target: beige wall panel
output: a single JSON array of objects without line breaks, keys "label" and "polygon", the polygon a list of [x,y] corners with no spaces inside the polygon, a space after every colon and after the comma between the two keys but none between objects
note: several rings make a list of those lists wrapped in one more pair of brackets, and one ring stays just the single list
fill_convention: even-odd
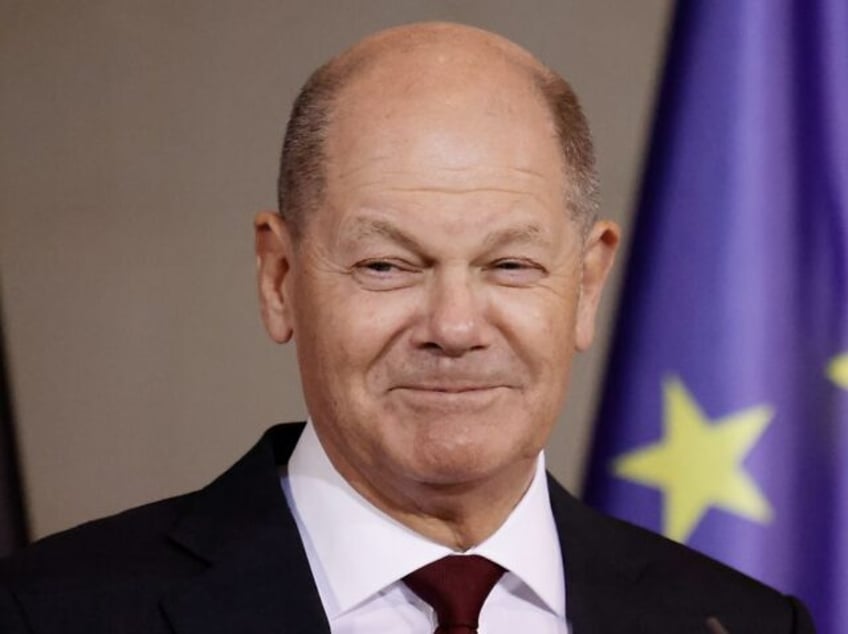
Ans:
[{"label": "beige wall panel", "polygon": [[[273,206],[276,165],[284,122],[294,93],[312,68],[363,35],[381,27],[420,19],[451,19],[494,29],[525,45],[572,80],[591,118],[598,144],[606,214],[626,222],[635,188],[668,10],[668,1],[430,1],[309,2],[196,0],[4,1],[0,5],[0,279],[26,488],[34,534],[41,535],[120,509],[203,485],[240,455],[270,423],[304,416],[292,347],[273,346],[261,330],[256,308],[251,222],[254,211]],[[610,323],[606,317],[597,349],[581,361],[573,379],[570,404],[550,444],[550,465],[562,481],[577,487]],[[608,316],[615,302],[611,293],[604,304]]]}]

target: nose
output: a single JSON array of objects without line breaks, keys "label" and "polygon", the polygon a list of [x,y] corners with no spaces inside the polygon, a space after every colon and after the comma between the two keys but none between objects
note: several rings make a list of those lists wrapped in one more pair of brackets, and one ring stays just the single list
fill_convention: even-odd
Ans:
[{"label": "nose", "polygon": [[414,336],[414,342],[418,347],[436,350],[447,356],[458,357],[470,351],[487,347],[490,339],[490,327],[486,320],[484,289],[468,270],[459,268],[434,271],[427,289],[424,310]]}]

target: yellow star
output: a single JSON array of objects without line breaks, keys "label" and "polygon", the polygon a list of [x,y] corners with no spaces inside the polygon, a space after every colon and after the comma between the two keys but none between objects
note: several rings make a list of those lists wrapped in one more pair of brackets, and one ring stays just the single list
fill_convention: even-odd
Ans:
[{"label": "yellow star", "polygon": [[828,377],[837,385],[842,388],[848,389],[848,351],[832,359],[828,366],[827,371]]},{"label": "yellow star", "polygon": [[679,379],[671,378],[663,382],[664,404],[664,436],[660,441],[629,452],[614,461],[614,471],[619,476],[643,484],[659,488],[663,494],[663,532],[667,537],[682,542],[686,541],[709,508],[716,507],[762,523],[770,521],[773,514],[770,504],[749,474],[743,469],[742,462],[774,416],[772,409],[766,406],[753,407],[710,422]]}]

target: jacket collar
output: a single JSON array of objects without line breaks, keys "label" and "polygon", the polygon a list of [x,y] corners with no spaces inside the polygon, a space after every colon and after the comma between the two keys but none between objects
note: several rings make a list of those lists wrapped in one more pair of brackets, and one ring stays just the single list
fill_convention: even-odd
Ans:
[{"label": "jacket collar", "polygon": [[566,603],[567,617],[571,625],[571,634],[598,634],[650,632],[655,633],[656,629],[644,629],[645,606],[651,603],[649,595],[652,590],[642,582],[650,563],[641,550],[629,542],[633,535],[633,530],[623,529],[619,521],[599,514],[576,499],[549,476],[549,486],[552,508],[559,534],[566,580]]},{"label": "jacket collar", "polygon": [[[166,597],[162,606],[178,634],[247,634],[272,631],[283,633],[330,633],[328,625],[294,519],[289,510],[279,482],[279,466],[286,464],[304,427],[303,423],[278,425],[268,430],[254,447],[228,471],[192,497],[189,508],[171,532],[171,539],[193,556],[208,564],[206,571]],[[573,634],[637,631],[640,600],[633,590],[646,564],[628,547],[615,523],[584,506],[549,476],[551,504],[561,544],[566,581],[566,607]]]},{"label": "jacket collar", "polygon": [[286,633],[329,633],[329,627],[309,567],[296,525],[287,505],[280,485],[278,465],[285,465],[304,426],[300,425],[278,425],[267,432],[257,445],[223,475],[191,498],[190,506],[170,534],[171,539],[192,555],[209,564],[204,572],[167,596],[161,604],[177,634],[244,634],[274,632]]}]

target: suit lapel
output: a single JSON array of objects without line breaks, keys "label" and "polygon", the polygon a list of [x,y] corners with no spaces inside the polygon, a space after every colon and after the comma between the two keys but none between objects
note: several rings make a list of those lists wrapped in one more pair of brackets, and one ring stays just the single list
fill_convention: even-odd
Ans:
[{"label": "suit lapel", "polygon": [[209,564],[205,572],[174,589],[162,602],[163,610],[177,634],[245,634],[275,632],[282,634],[330,632],[296,525],[281,490],[277,465],[286,463],[302,430],[303,425],[282,425],[271,429],[249,453],[217,480],[197,494],[191,507],[172,531],[171,538],[191,554]]},{"label": "suit lapel", "polygon": [[645,598],[637,583],[646,565],[626,544],[622,531],[615,530],[615,525],[575,499],[549,476],[551,503],[561,545],[566,582],[566,605],[567,617],[571,625],[571,634],[607,634],[625,632],[632,634],[644,631],[641,622]]}]

